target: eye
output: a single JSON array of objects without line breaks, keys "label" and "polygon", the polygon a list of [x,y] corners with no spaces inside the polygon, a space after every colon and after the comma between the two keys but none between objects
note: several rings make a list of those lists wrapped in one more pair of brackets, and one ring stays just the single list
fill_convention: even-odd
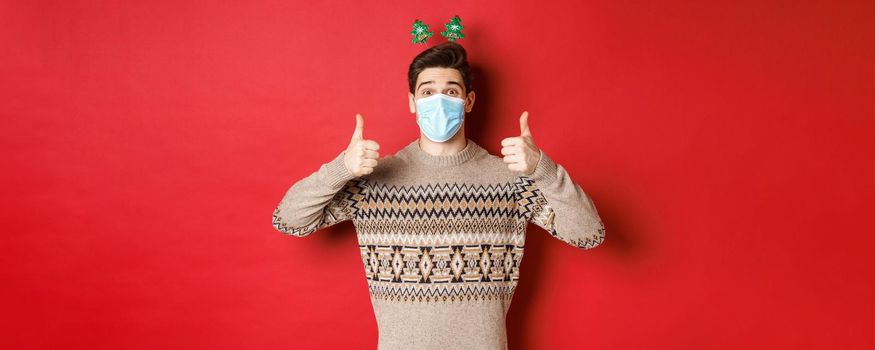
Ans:
[{"label": "eye", "polygon": [[454,95],[456,94],[456,90],[451,90],[453,89],[449,90],[449,95]]},{"label": "eye", "polygon": [[431,94],[430,90],[425,90],[421,93],[424,95],[429,95]]}]

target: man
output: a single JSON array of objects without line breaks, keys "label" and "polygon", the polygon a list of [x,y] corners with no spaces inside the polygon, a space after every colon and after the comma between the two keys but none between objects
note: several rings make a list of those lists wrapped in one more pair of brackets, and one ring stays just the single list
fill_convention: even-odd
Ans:
[{"label": "man", "polygon": [[471,111],[475,101],[465,50],[456,42],[446,42],[417,54],[409,68],[409,106],[420,128],[420,137],[393,155],[379,159],[379,143],[363,137],[363,117],[357,114],[354,133],[346,149],[315,172],[291,186],[273,213],[273,226],[281,232],[300,237],[349,219],[354,223],[379,332],[379,349],[507,349],[505,319],[519,276],[527,223],[531,222],[572,246],[588,250],[603,242],[606,230],[590,198],[573,182],[566,171],[535,145],[527,123],[527,111],[520,118],[520,135],[502,139],[502,157],[492,155],[465,136],[464,114]]}]

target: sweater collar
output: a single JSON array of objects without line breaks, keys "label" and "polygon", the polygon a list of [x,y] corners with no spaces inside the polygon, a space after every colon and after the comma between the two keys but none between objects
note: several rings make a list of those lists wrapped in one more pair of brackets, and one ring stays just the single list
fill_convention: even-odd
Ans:
[{"label": "sweater collar", "polygon": [[413,161],[426,164],[440,166],[450,166],[462,164],[471,159],[483,149],[470,139],[466,137],[466,144],[465,148],[455,154],[445,155],[433,155],[422,150],[419,144],[419,139],[415,140],[405,147],[408,151]]}]

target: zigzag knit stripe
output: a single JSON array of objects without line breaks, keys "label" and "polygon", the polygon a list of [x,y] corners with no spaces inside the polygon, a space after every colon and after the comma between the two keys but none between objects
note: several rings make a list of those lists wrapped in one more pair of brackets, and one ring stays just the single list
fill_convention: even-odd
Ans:
[{"label": "zigzag knit stripe", "polygon": [[415,287],[402,284],[388,284],[380,282],[368,281],[368,285],[371,297],[375,299],[396,302],[422,302],[483,301],[494,301],[498,300],[510,302],[517,284],[503,283],[487,283],[439,285],[432,285],[425,287],[415,286]]}]

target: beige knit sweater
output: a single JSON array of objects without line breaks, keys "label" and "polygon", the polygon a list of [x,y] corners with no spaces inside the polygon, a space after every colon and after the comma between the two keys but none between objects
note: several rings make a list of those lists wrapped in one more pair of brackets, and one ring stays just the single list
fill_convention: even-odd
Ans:
[{"label": "beige knit sweater", "polygon": [[542,152],[534,174],[528,176],[509,170],[501,158],[490,154],[469,138],[464,150],[452,155],[435,156],[422,151],[417,139],[393,155],[382,158],[373,173],[356,178],[343,165],[343,152],[311,174],[290,187],[273,213],[272,224],[280,232],[299,237],[346,220],[351,220],[356,230],[361,256],[379,331],[378,349],[507,349],[505,319],[518,279],[524,247],[527,222],[532,222],[563,242],[586,250],[599,245],[605,239],[605,228],[592,201],[563,168]]}]

